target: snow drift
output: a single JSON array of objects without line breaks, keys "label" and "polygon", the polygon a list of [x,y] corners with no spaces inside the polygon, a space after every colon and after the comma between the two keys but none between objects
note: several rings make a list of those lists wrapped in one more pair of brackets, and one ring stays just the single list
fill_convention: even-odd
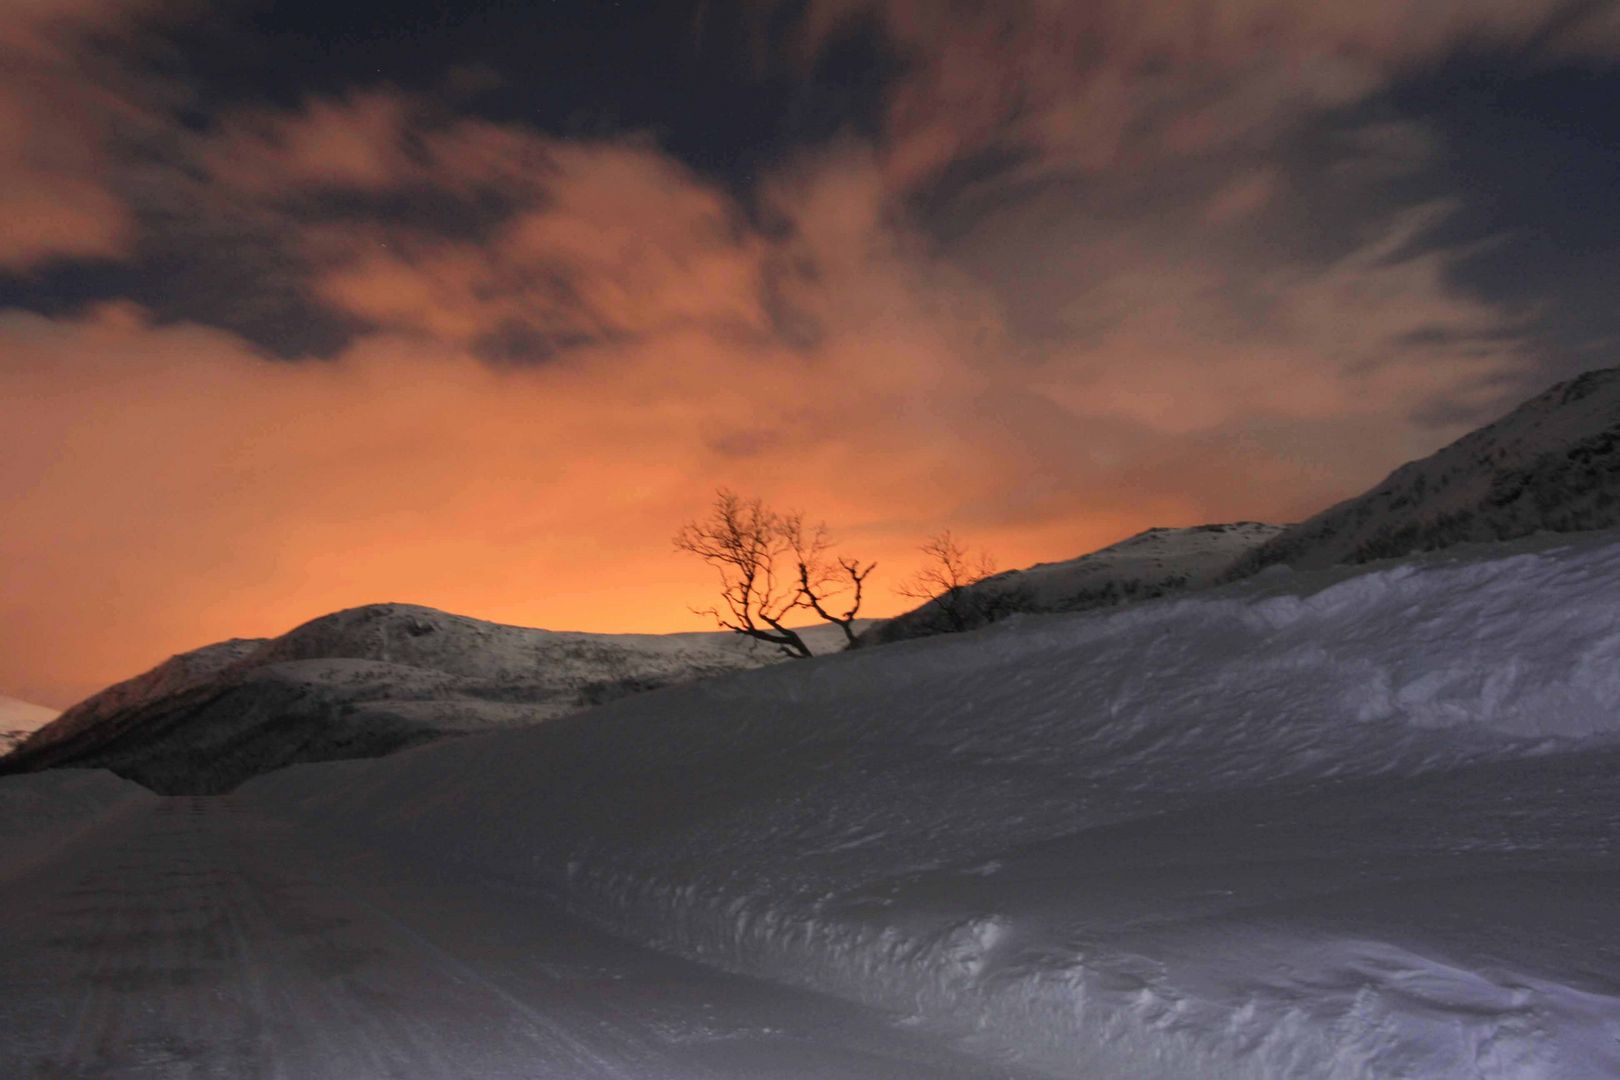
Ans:
[{"label": "snow drift", "polygon": [[[540,722],[613,698],[708,675],[754,667],[781,659],[774,651],[732,634],[609,635],[547,631],[486,622],[414,605],[382,604],[341,611],[313,620],[275,639],[235,639],[186,653],[81,702],[36,733],[0,765],[0,771],[24,771],[66,766],[107,768],[164,794],[207,794],[228,790],[250,776],[296,762],[379,755],[449,735]],[[831,648],[836,627],[815,627],[804,631],[813,648]]]},{"label": "snow drift", "polygon": [[1538,550],[1461,552],[1367,570],[1308,575],[1277,570],[1220,590],[1108,612],[1020,619],[977,633],[917,641],[658,691],[539,727],[441,743],[380,760],[298,768],[254,781],[242,794],[317,823],[341,822],[369,842],[545,887],[579,911],[636,938],[722,966],[814,986],[887,1007],[1063,1077],[1587,1077],[1620,1072],[1620,672],[1620,539],[1605,534]]}]

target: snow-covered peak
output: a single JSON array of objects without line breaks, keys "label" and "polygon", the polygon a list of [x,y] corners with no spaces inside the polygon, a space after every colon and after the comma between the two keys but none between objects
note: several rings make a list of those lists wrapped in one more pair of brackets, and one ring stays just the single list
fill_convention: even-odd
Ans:
[{"label": "snow-covered peak", "polygon": [[60,714],[59,710],[0,695],[0,756],[8,752],[33,732],[55,720]]},{"label": "snow-covered peak", "polygon": [[1336,505],[1287,530],[1239,561],[1231,576],[1241,576],[1277,562],[1304,569],[1393,557],[1464,542],[1514,539],[1540,531],[1568,532],[1620,526],[1620,368],[1592,371],[1554,387],[1523,404],[1499,420],[1466,435],[1427,458],[1402,465],[1370,491]]},{"label": "snow-covered peak", "polygon": [[0,695],[0,729],[32,731],[50,722],[60,715],[59,710]]},{"label": "snow-covered peak", "polygon": [[[771,659],[772,650],[733,633],[612,634],[549,630],[491,622],[408,603],[380,603],[342,610],[313,619],[276,638],[262,642],[234,665],[242,669],[298,660],[319,659],[357,659],[424,669],[469,678],[526,677],[541,663],[580,669],[613,657],[636,658],[636,663],[678,667],[697,666],[751,667]],[[832,651],[841,645],[835,627],[813,627],[803,632],[814,652]]]},{"label": "snow-covered peak", "polygon": [[35,749],[90,729],[117,713],[138,705],[186,691],[204,683],[263,644],[264,639],[230,639],[176,655],[144,673],[117,683],[73,706],[39,729],[28,741],[30,749]]},{"label": "snow-covered peak", "polygon": [[[413,604],[383,603],[342,610],[311,620],[274,639],[235,639],[183,654],[83,701],[28,739],[7,767],[103,766],[169,793],[224,790],[250,776],[291,762],[382,754],[444,735],[537,723],[613,698],[716,674],[756,667],[783,659],[776,650],[731,633],[603,634],[552,631],[493,623]],[[844,644],[837,626],[801,630],[813,651],[832,651]]]}]

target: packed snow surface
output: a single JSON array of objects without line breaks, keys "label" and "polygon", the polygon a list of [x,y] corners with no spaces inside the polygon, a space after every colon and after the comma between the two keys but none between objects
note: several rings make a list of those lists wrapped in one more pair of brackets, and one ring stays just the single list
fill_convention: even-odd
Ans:
[{"label": "packed snow surface", "polygon": [[[161,799],[146,793],[143,801],[58,844],[50,857],[19,878],[0,873],[0,1077],[113,1078],[120,1080],[699,1080],[1039,1080],[1015,1068],[989,1065],[859,1005],[706,968],[609,937],[527,890],[397,861],[245,808],[228,797]],[[0,781],[0,792],[66,775],[61,771]]]},{"label": "packed snow surface", "polygon": [[[157,798],[142,787],[103,770],[58,770],[43,774],[0,777],[0,880],[19,875],[51,856],[62,845],[85,830],[132,807],[153,804]],[[0,909],[0,920],[7,913]]]},{"label": "packed snow surface", "polygon": [[1223,589],[1111,611],[1012,620],[978,633],[903,643],[663,690],[540,726],[425,746],[383,760],[297,767],[250,783],[239,798],[408,858],[433,859],[550,892],[561,903],[618,932],[707,963],[859,999],[1048,1075],[1071,1077],[1595,1077],[1620,1073],[1620,541],[1610,533],[1524,551],[1457,551],[1412,562],[1314,575],[1275,570]]}]

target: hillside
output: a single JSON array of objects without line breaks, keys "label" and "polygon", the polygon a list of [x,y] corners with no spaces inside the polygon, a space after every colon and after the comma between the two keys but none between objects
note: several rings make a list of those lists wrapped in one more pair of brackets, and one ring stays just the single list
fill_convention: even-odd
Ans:
[{"label": "hillside", "polygon": [[[1016,613],[1049,613],[1087,610],[1174,594],[1211,585],[1238,559],[1280,533],[1283,527],[1251,521],[1180,528],[1152,528],[1095,552],[1072,559],[996,574],[966,589],[962,604],[970,626],[982,625]],[[861,636],[861,644],[877,644],[946,632],[950,623],[936,606],[928,604],[873,626]]]},{"label": "hillside", "polygon": [[[274,639],[235,639],[188,652],[89,698],[37,732],[0,764],[0,772],[32,771],[61,766],[105,768],[165,794],[227,791],[250,776],[296,762],[378,755],[448,735],[535,723],[624,695],[777,661],[775,651],[732,634],[608,635],[551,631],[495,624],[413,605],[381,604],[327,614]],[[824,652],[842,641],[835,626],[807,630],[811,647]]]},{"label": "hillside", "polygon": [[1503,418],[1466,435],[1427,458],[1403,465],[1370,491],[1340,503],[1276,535],[1238,561],[1229,576],[1240,577],[1279,562],[1299,569],[1362,562],[1447,547],[1457,543],[1509,540],[1541,531],[1570,532],[1620,526],[1620,368],[1590,371],[1529,400]]},{"label": "hillside", "polygon": [[59,716],[59,710],[33,704],[0,695],[0,755],[4,755],[35,731],[49,723]]}]

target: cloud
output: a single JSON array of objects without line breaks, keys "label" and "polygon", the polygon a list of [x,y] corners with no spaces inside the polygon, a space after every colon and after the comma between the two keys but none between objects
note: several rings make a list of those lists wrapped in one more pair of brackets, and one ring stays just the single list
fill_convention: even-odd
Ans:
[{"label": "cloud", "polygon": [[116,81],[116,73],[90,73],[82,62],[94,42],[107,42],[132,32],[135,18],[156,5],[135,0],[19,0],[0,21],[0,219],[7,223],[0,233],[0,271],[27,271],[51,260],[70,258],[110,258],[125,255],[134,237],[133,219],[126,204],[104,181],[112,158],[107,144],[117,123],[131,119],[137,110],[124,100],[126,87]]},{"label": "cloud", "polygon": [[1466,45],[1531,50],[1548,60],[1615,55],[1620,46],[1620,27],[1610,7],[1553,0],[1436,0],[1416,5],[1404,0],[1332,5],[1283,0],[1101,0],[1081,4],[1052,0],[943,4],[927,0],[813,0],[801,24],[800,50],[813,56],[857,17],[876,16],[909,65],[887,102],[885,170],[895,190],[911,190],[937,177],[951,163],[992,149],[1023,160],[1022,176],[1148,169],[1180,158],[1245,145],[1264,146],[1306,115],[1364,99],[1404,71]]},{"label": "cloud", "polygon": [[[526,624],[604,630],[697,628],[685,612],[710,583],[671,552],[667,537],[722,484],[824,517],[893,584],[914,564],[920,539],[949,525],[1011,566],[1071,556],[1150,525],[1300,517],[1456,435],[1537,379],[1517,320],[1454,283],[1455,252],[1435,239],[1452,206],[1387,195],[1435,153],[1429,131],[1389,117],[1339,127],[1303,165],[1287,138],[1308,113],[1361,98],[1393,69],[1471,35],[1523,41],[1545,28],[1545,6],[1440,4],[1409,27],[1383,2],[1336,13],[1278,4],[984,4],[964,23],[941,21],[942,4],[812,3],[801,41],[809,50],[859,12],[877,10],[910,59],[876,140],[846,136],[787,154],[742,192],[720,186],[642,135],[576,140],[479,118],[389,86],[359,86],[288,109],[244,108],[195,133],[138,109],[149,155],[135,184],[110,132],[117,114],[100,90],[64,98],[73,136],[49,152],[45,101],[12,97],[32,134],[23,161],[61,191],[62,225],[0,251],[13,264],[127,250],[136,207],[148,247],[170,244],[180,265],[233,267],[250,303],[273,287],[351,328],[318,362],[274,363],[240,333],[115,302],[75,314],[0,313],[0,422],[21,449],[0,460],[0,495],[10,510],[0,562],[30,570],[0,598],[0,687],[58,704],[182,649],[234,634],[271,634],[337,606],[398,598]],[[1602,28],[1573,22],[1541,48],[1604,48]],[[878,611],[903,604],[878,583]]]},{"label": "cloud", "polygon": [[478,242],[419,236],[389,239],[369,230],[326,229],[319,234],[325,268],[315,287],[332,304],[388,327],[419,330],[438,338],[471,343],[502,327],[526,327],[544,339],[576,342],[662,333],[692,325],[760,334],[768,329],[763,306],[763,244],[743,227],[736,207],[667,156],[639,142],[577,144],[546,141],[534,150],[545,166],[523,182],[522,205]]},{"label": "cloud", "polygon": [[[1076,327],[1033,348],[981,272],[1016,287],[1019,271],[936,256],[926,238],[893,214],[880,161],[855,143],[781,169],[764,196],[772,232],[750,231],[738,206],[645,144],[548,147],[548,168],[529,182],[547,195],[494,230],[488,248],[376,227],[390,254],[364,262],[356,236],[305,223],[311,245],[335,244],[322,290],[375,325],[323,364],[270,364],[236,335],[195,325],[159,325],[128,304],[52,319],[13,311],[0,317],[0,421],[24,450],[0,464],[0,492],[16,523],[0,539],[0,560],[31,569],[4,597],[0,625],[30,629],[0,654],[0,685],[59,703],[183,648],[233,634],[272,633],[333,607],[385,599],[412,600],[520,623],[605,630],[696,628],[685,608],[706,593],[708,579],[670,553],[667,536],[723,483],[823,516],[898,582],[927,532],[952,524],[1012,565],[1075,554],[1152,524],[1297,516],[1442,440],[1413,416],[1426,402],[1480,395],[1517,361],[1503,319],[1446,285],[1443,256],[1408,254],[1409,239],[1436,214],[1400,217],[1344,258],[1320,268],[1202,259],[1131,226],[1087,238],[1095,283],[1065,298]],[[510,315],[535,326],[595,331],[542,366],[489,365],[480,356],[481,334]],[[1041,264],[1076,236],[1029,203],[983,223],[1017,257]],[[770,267],[779,301],[818,324],[813,344],[772,338],[759,296]],[[574,297],[549,309],[538,266],[573,284]],[[112,603],[112,617],[87,623],[82,614]],[[878,589],[878,611],[903,603]]]},{"label": "cloud", "polygon": [[209,142],[203,161],[216,180],[236,190],[254,195],[284,194],[303,185],[378,190],[395,186],[408,179],[412,168],[404,143],[408,104],[401,95],[385,90],[370,90],[339,100],[313,99],[293,114],[267,108],[234,113],[222,132]]}]

